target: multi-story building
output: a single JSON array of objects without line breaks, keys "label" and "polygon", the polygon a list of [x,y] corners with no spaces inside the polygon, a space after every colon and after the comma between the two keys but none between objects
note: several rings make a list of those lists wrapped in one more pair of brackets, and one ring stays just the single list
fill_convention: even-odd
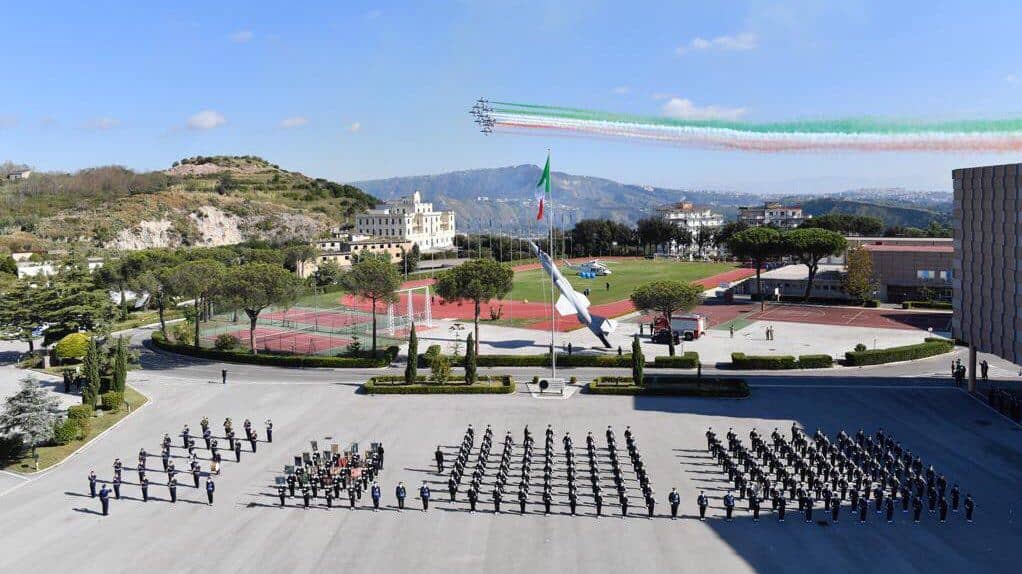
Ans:
[{"label": "multi-story building", "polygon": [[387,202],[382,205],[356,216],[355,234],[377,237],[388,237],[417,244],[421,250],[425,252],[452,248],[454,244],[455,230],[455,215],[453,211],[434,211],[433,204],[423,202],[419,190],[412,195]]},{"label": "multi-story building", "polygon": [[807,219],[801,207],[796,205],[788,206],[775,202],[768,202],[761,206],[739,207],[738,214],[739,220],[753,226],[763,226],[772,225],[784,229],[788,229],[798,227]]},{"label": "multi-story building", "polygon": [[[688,230],[694,239],[703,227],[710,230],[716,230],[724,224],[724,215],[713,212],[709,207],[696,207],[690,202],[681,202],[657,207],[658,213],[667,221],[677,226]],[[698,249],[694,240],[688,251],[692,254],[701,256],[712,255],[718,251],[711,241],[704,244],[702,253],[695,253]],[[680,250],[673,240],[669,248],[671,253],[676,255]]]},{"label": "multi-story building", "polygon": [[1022,364],[1022,269],[1018,264],[1022,251],[1022,224],[1018,215],[1022,210],[1022,163],[953,170],[953,234],[954,238],[952,331],[955,338],[967,342],[969,346],[969,389],[975,390],[976,351],[989,352],[1017,364]]},{"label": "multi-story building", "polygon": [[339,231],[335,231],[330,238],[317,240],[313,243],[319,251],[314,264],[304,265],[299,268],[300,274],[304,277],[313,276],[321,264],[331,260],[336,263],[342,268],[350,267],[358,255],[365,253],[384,253],[389,255],[391,262],[400,263],[405,255],[412,250],[412,242],[393,237],[374,237],[345,234]]}]

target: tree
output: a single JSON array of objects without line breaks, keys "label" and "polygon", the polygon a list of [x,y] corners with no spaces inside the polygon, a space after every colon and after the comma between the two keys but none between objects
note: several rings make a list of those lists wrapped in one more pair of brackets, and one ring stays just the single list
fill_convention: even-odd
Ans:
[{"label": "tree", "polygon": [[417,270],[422,258],[421,251],[417,243],[413,243],[411,250],[403,255],[403,257],[405,268],[409,274]]},{"label": "tree", "polygon": [[847,240],[838,232],[820,228],[799,228],[787,232],[782,235],[782,249],[784,253],[792,256],[808,268],[808,275],[806,289],[803,300],[807,302],[811,294],[812,285],[818,269],[820,260],[826,257],[840,253],[847,247]]},{"label": "tree", "polygon": [[881,234],[884,229],[883,221],[877,217],[838,213],[829,213],[808,219],[799,227],[804,228],[819,228],[831,230],[845,235],[876,236]]},{"label": "tree", "polygon": [[95,271],[95,277],[98,284],[118,291],[120,300],[120,318],[125,319],[128,314],[128,308],[126,292],[131,282],[135,281],[147,268],[146,254],[142,252],[129,252],[118,259],[105,262],[103,266]]},{"label": "tree", "polygon": [[138,273],[128,282],[129,287],[140,295],[144,294],[149,296],[148,307],[157,309],[161,331],[166,337],[166,327],[165,314],[167,306],[173,303],[174,294],[168,279],[170,269],[181,263],[181,256],[176,250],[155,248],[135,252],[141,260]]},{"label": "tree", "polygon": [[48,299],[49,289],[45,287],[37,287],[24,280],[16,282],[14,287],[0,294],[0,326],[4,332],[11,332],[11,338],[24,342],[28,344],[30,353],[34,351],[34,341],[38,330],[42,328],[46,322],[45,303]]},{"label": "tree", "polygon": [[642,245],[644,253],[649,245],[654,246],[654,250],[661,245],[671,240],[675,231],[676,226],[662,217],[651,217],[640,219],[637,223],[636,233]]},{"label": "tree", "polygon": [[761,310],[765,309],[765,296],[762,291],[761,272],[765,262],[777,256],[780,250],[780,234],[776,229],[768,227],[753,227],[737,233],[730,237],[727,244],[730,252],[740,259],[751,259],[756,269],[757,292],[761,302]]},{"label": "tree", "polygon": [[294,274],[280,266],[264,263],[248,263],[229,269],[226,273],[223,295],[226,302],[235,308],[240,308],[244,310],[249,320],[249,345],[252,353],[257,355],[257,348],[255,344],[255,332],[259,315],[265,309],[273,305],[288,306],[297,298],[299,291],[299,282]]},{"label": "tree", "polygon": [[417,351],[418,345],[417,336],[414,321],[410,329],[408,350],[406,366],[404,376],[406,384],[414,384],[417,379],[417,369],[418,355]]},{"label": "tree", "polygon": [[343,273],[340,266],[336,261],[328,260],[319,264],[317,270],[314,275],[314,281],[317,286],[326,286],[336,284]]},{"label": "tree", "polygon": [[466,353],[464,361],[465,380],[467,384],[475,384],[477,379],[476,350],[476,346],[474,343],[473,335],[471,332],[468,336],[466,343]]},{"label": "tree", "polygon": [[0,259],[0,274],[6,274],[10,275],[17,276],[18,272],[17,265],[16,261],[14,260],[12,256],[7,256]]},{"label": "tree", "polygon": [[733,221],[725,224],[718,229],[714,235],[713,242],[717,247],[727,247],[732,236],[749,228],[749,224],[742,221]]},{"label": "tree", "polygon": [[437,295],[448,301],[471,301],[474,306],[474,333],[475,351],[478,355],[479,335],[479,319],[482,303],[502,298],[512,290],[514,272],[509,265],[500,263],[492,259],[475,259],[440,273],[437,277],[435,288]]},{"label": "tree", "polygon": [[115,351],[112,372],[112,390],[123,393],[125,389],[128,366],[128,355],[124,337],[119,337]]},{"label": "tree", "polygon": [[[689,311],[699,304],[704,288],[698,284],[675,281],[655,281],[637,287],[629,297],[636,308],[642,311],[660,314],[666,321],[667,325],[671,326],[671,318],[674,313],[680,311]],[[674,338],[668,337],[670,357],[675,355]]]},{"label": "tree", "polygon": [[193,345],[197,350],[200,345],[200,321],[202,317],[201,308],[213,298],[222,284],[225,268],[223,264],[217,261],[205,259],[184,262],[168,271],[166,279],[173,292],[181,297],[192,300],[193,304],[194,338]]},{"label": "tree", "polygon": [[441,353],[437,353],[431,357],[430,361],[431,373],[431,379],[438,384],[444,384],[449,380],[451,369],[449,359]]},{"label": "tree", "polygon": [[697,230],[693,237],[693,241],[697,248],[697,254],[699,258],[703,258],[705,247],[713,243],[717,230],[708,226],[700,226]]},{"label": "tree", "polygon": [[372,350],[374,357],[377,349],[377,302],[394,303],[398,301],[398,297],[395,292],[400,287],[400,277],[394,266],[380,258],[374,257],[365,257],[353,264],[350,270],[342,276],[341,283],[348,292],[358,297],[369,300],[371,304],[372,320]]},{"label": "tree", "polygon": [[33,456],[37,447],[52,439],[60,408],[59,401],[39,386],[38,382],[31,375],[21,379],[21,390],[6,399],[4,410],[0,415],[0,435],[21,435],[23,443],[31,446]]},{"label": "tree", "polygon": [[679,252],[686,250],[693,243],[694,237],[693,233],[688,228],[672,224],[673,229],[671,231],[669,241],[673,241]]},{"label": "tree", "polygon": [[632,367],[632,375],[634,384],[640,387],[643,383],[644,373],[643,374],[644,364],[644,359],[638,335],[637,337],[633,337],[631,357]]},{"label": "tree", "polygon": [[106,290],[96,286],[84,260],[72,256],[70,262],[56,275],[50,278],[49,284],[39,293],[42,318],[49,325],[44,332],[44,346],[51,344],[68,334],[83,331],[99,334],[106,334],[119,313]]},{"label": "tree", "polygon": [[869,251],[861,245],[854,245],[848,249],[845,259],[845,273],[843,279],[845,289],[855,300],[864,301],[873,299],[877,288],[877,283],[873,269],[872,257]]},{"label": "tree", "polygon": [[317,249],[308,243],[299,243],[295,242],[285,248],[284,266],[289,269],[297,273],[300,277],[305,277],[304,268],[306,262],[315,259],[318,254]]},{"label": "tree", "polygon": [[95,406],[100,393],[101,379],[102,358],[99,351],[95,336],[90,337],[89,346],[84,359],[83,366],[83,373],[85,381],[82,391],[82,403],[91,406]]}]

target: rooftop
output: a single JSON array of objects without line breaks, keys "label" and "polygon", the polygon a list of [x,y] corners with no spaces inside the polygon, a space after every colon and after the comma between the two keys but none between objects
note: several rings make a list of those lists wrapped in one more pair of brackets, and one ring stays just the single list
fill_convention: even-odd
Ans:
[{"label": "rooftop", "polygon": [[906,245],[862,244],[865,249],[872,252],[929,252],[953,253],[954,249],[952,244],[949,243],[945,245]]}]

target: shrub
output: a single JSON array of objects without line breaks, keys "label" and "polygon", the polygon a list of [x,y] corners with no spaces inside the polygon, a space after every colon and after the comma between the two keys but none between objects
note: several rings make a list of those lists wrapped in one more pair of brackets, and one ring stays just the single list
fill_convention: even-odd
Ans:
[{"label": "shrub", "polygon": [[846,365],[853,366],[873,365],[901,361],[905,361],[928,357],[953,351],[954,342],[948,339],[936,338],[926,338],[923,343],[912,345],[860,351],[850,351],[845,354]]},{"label": "shrub", "polygon": [[79,432],[79,428],[74,420],[67,418],[57,423],[54,427],[53,442],[58,445],[64,445],[70,443],[78,437]]},{"label": "shrub", "polygon": [[371,378],[362,388],[367,394],[509,394],[516,390],[510,376],[504,376],[479,376],[476,384],[467,384],[462,376],[451,376],[445,384],[437,384],[430,381],[424,376],[418,376],[413,384],[406,383],[403,376],[380,376]]},{"label": "shrub", "polygon": [[941,310],[952,310],[952,303],[944,301],[905,301],[901,303],[903,309],[910,309],[917,308]]},{"label": "shrub", "polygon": [[773,370],[793,369],[798,368],[797,361],[794,356],[786,355],[778,355],[750,356],[740,352],[736,352],[731,354],[732,360],[732,367],[736,369]]},{"label": "shrub", "polygon": [[65,336],[56,343],[55,352],[58,358],[62,360],[73,359],[82,359],[86,354],[88,349],[90,337],[89,333],[72,333]]},{"label": "shrub", "polygon": [[655,357],[653,363],[649,366],[653,368],[696,368],[699,364],[699,356],[697,352],[692,351],[688,351],[679,356],[669,357],[671,356],[661,356]]},{"label": "shrub", "polygon": [[236,349],[240,344],[239,338],[232,334],[224,333],[225,334],[218,335],[215,340],[214,345],[217,350],[224,351],[228,351]]},{"label": "shrub", "polygon": [[800,355],[798,358],[798,368],[802,369],[815,368],[829,368],[833,366],[833,359],[830,355],[822,354],[812,354],[810,355]]},{"label": "shrub", "polygon": [[878,308],[880,302],[875,299],[871,299],[869,300],[864,301],[864,307],[869,308]]},{"label": "shrub", "polygon": [[119,411],[124,403],[123,393],[115,391],[111,391],[101,395],[101,404],[103,409],[108,411],[115,412]]},{"label": "shrub", "polygon": [[569,383],[572,385],[577,385],[578,381],[577,377],[575,376],[571,376],[569,380]]},{"label": "shrub", "polygon": [[860,343],[855,346],[854,351],[857,352],[862,352],[867,350],[868,349],[866,345],[862,343]]},{"label": "shrub", "polygon": [[20,434],[13,434],[4,436],[0,435],[0,462],[10,462],[18,459],[26,449],[26,447]]},{"label": "shrub", "polygon": [[440,353],[432,357],[430,366],[431,372],[431,379],[434,383],[441,384],[447,382],[450,377],[451,372],[450,361]]},{"label": "shrub", "polygon": [[81,405],[74,405],[68,408],[67,417],[69,420],[73,420],[77,422],[84,421],[92,418],[94,414],[94,409],[88,405],[83,404]]},{"label": "shrub", "polygon": [[362,353],[359,357],[339,356],[262,354],[254,355],[246,351],[220,351],[209,349],[198,349],[186,344],[177,344],[169,342],[158,331],[153,333],[151,340],[155,347],[180,354],[229,362],[295,368],[372,368],[385,367],[392,361],[398,350],[397,346],[392,346],[374,356],[370,353]]},{"label": "shrub", "polygon": [[171,335],[174,341],[175,342],[181,345],[192,345],[194,342],[194,335],[187,322],[175,323],[171,329]]}]

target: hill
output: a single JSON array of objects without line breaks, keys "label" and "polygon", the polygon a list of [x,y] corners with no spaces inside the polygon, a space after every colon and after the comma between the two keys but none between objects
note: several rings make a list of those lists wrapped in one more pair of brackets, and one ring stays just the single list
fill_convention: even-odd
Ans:
[{"label": "hill", "polygon": [[374,205],[378,200],[355,187],[291,172],[255,156],[200,157],[182,159],[166,171],[138,173],[119,166],[94,167],[71,174],[35,173],[28,180],[0,184],[0,249],[15,250],[52,247],[56,244],[76,244],[118,249],[187,245],[224,245],[251,239],[278,240],[315,237],[334,226],[350,223],[354,214]]},{"label": "hill", "polygon": [[906,227],[925,228],[933,221],[945,226],[950,225],[951,221],[950,209],[943,211],[920,206],[907,205],[899,206],[872,202],[846,199],[830,196],[811,198],[789,198],[793,201],[800,202],[805,213],[816,216],[832,213],[837,213],[876,217],[882,220],[886,227]]},{"label": "hill", "polygon": [[[434,175],[404,177],[356,182],[357,186],[377,197],[388,199],[411,194],[417,189],[440,208],[456,211],[459,218],[459,230],[475,230],[491,228],[490,222],[499,223],[507,230],[515,229],[522,230],[532,229],[535,224],[536,203],[534,194],[542,169],[535,165],[520,165],[499,168],[459,171]],[[761,196],[741,193],[672,189],[620,183],[608,179],[551,172],[555,222],[560,223],[563,214],[565,224],[587,218],[605,218],[628,224],[651,214],[655,205],[686,200],[699,204],[711,205],[733,217],[737,206],[762,202]]]}]

